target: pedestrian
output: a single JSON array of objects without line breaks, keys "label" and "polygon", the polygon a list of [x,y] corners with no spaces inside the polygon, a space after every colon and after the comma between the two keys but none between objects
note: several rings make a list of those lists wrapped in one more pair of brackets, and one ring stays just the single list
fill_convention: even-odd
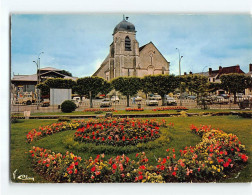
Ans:
[{"label": "pedestrian", "polygon": [[133,97],[133,99],[132,103],[135,104],[135,97]]}]

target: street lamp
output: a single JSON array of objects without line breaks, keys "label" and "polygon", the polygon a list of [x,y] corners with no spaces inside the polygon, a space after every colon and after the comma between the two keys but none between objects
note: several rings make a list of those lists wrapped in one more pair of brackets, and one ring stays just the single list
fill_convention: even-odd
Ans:
[{"label": "street lamp", "polygon": [[[40,52],[38,56],[37,61],[32,61],[36,64],[37,68],[37,85],[40,84],[40,55],[44,53],[45,52]],[[38,96],[37,105],[37,109],[39,109],[40,96],[39,89],[37,89],[37,98]]]},{"label": "street lamp", "polygon": [[209,66],[205,66],[202,70],[202,74],[203,76],[203,72],[206,67],[207,67]]},{"label": "street lamp", "polygon": [[[181,59],[184,57],[180,55],[180,52],[178,48],[175,49],[178,50],[179,58],[179,76],[181,76]],[[181,83],[180,85],[180,106],[182,106],[181,98],[182,92]]]}]

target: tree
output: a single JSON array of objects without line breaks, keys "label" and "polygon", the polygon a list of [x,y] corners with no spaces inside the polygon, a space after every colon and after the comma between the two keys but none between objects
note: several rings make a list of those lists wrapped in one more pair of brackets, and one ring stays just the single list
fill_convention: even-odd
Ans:
[{"label": "tree", "polygon": [[71,79],[54,78],[51,78],[44,81],[44,82],[37,85],[37,87],[41,90],[41,94],[42,96],[46,96],[50,95],[50,88],[59,88],[72,89],[76,84],[76,82]]},{"label": "tree", "polygon": [[197,104],[199,104],[203,105],[204,109],[206,109],[206,97],[208,94],[208,93],[213,91],[219,88],[219,84],[215,84],[211,83],[208,81],[208,77],[201,75],[186,75],[188,76],[183,76],[183,80],[185,84],[185,87],[191,92],[193,92],[197,94]]},{"label": "tree", "polygon": [[174,91],[179,85],[178,78],[173,75],[148,75],[150,76],[145,76],[142,80],[144,92],[151,93],[155,93],[159,94],[162,98],[162,105],[165,105],[165,95],[170,93]]},{"label": "tree", "polygon": [[236,98],[237,100],[236,93],[243,92],[249,85],[250,79],[249,77],[244,75],[245,74],[231,73],[231,74],[227,74],[221,75],[220,80],[221,78],[221,84],[222,88],[230,93],[233,93],[234,95],[234,104],[236,104]]},{"label": "tree", "polygon": [[140,91],[142,87],[140,78],[138,77],[120,77],[113,79],[112,82],[111,81],[112,85],[115,89],[116,90],[120,92],[127,97],[127,107],[129,107],[129,97],[134,95],[138,93],[139,89]]},{"label": "tree", "polygon": [[68,72],[70,71],[62,70],[61,73],[67,76],[68,76],[72,77],[72,73]]},{"label": "tree", "polygon": [[80,78],[77,80],[77,84],[75,88],[74,89],[79,95],[83,96],[83,95],[87,96],[90,100],[90,108],[94,107],[93,106],[92,99],[100,92],[105,91],[104,88],[108,86],[108,82],[103,79],[103,78],[92,76],[93,77],[88,77]]}]

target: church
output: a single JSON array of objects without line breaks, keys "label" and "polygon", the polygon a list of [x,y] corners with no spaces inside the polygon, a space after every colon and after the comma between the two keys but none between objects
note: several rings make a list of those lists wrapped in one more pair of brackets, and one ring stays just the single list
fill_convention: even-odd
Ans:
[{"label": "church", "polygon": [[110,81],[115,78],[122,76],[133,76],[142,77],[146,75],[169,74],[169,70],[170,62],[168,62],[152,42],[150,42],[140,47],[138,42],[136,39],[136,30],[134,25],[128,21],[128,17],[124,18],[123,16],[123,20],[119,24],[115,26],[113,33],[113,41],[110,46],[110,50],[108,55],[98,69],[93,75],[104,78],[105,80]]}]

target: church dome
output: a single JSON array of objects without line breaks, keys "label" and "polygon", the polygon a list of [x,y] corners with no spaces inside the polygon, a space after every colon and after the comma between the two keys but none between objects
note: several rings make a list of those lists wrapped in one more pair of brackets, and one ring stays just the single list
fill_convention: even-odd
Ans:
[{"label": "church dome", "polygon": [[131,23],[127,21],[128,17],[126,17],[126,21],[124,18],[114,29],[113,35],[114,34],[119,31],[135,32],[136,32],[135,30],[135,26]]}]

